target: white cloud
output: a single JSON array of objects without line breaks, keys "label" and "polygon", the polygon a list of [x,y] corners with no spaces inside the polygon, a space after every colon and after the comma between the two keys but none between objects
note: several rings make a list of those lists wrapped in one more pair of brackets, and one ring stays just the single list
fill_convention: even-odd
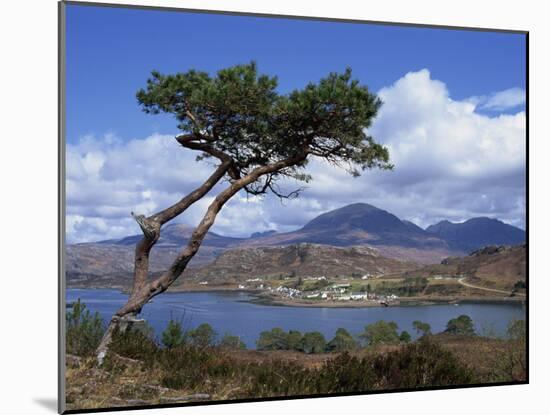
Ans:
[{"label": "white cloud", "polygon": [[490,117],[476,112],[476,106],[468,100],[458,101],[451,98],[445,84],[431,78],[430,71],[424,70],[409,73],[378,93],[384,103],[369,133],[377,140],[388,146],[395,168],[392,172],[368,171],[359,178],[353,179],[344,172],[319,161],[311,163],[309,169],[314,178],[302,201],[315,200],[320,212],[350,203],[362,201],[380,207],[423,226],[445,219],[460,221],[477,216],[496,217],[517,226],[524,226],[525,206],[526,120],[524,111]]},{"label": "white cloud", "polygon": [[[524,226],[525,206],[526,120],[524,112],[489,116],[475,111],[482,106],[493,109],[514,106],[514,88],[475,102],[471,99],[461,101],[453,100],[443,82],[432,79],[428,69],[410,73],[378,92],[384,103],[369,133],[377,140],[388,145],[395,171],[368,171],[358,178],[318,160],[311,161],[308,168],[314,179],[299,199],[285,201],[283,205],[274,196],[261,199],[237,195],[221,211],[213,230],[224,235],[247,236],[253,232],[274,229],[285,231],[297,228],[320,213],[354,202],[370,203],[423,226],[442,219],[461,220],[476,216],[497,217],[516,226]],[[113,238],[139,233],[138,227],[130,217],[130,211],[149,214],[172,204],[204,180],[212,170],[212,166],[195,161],[195,153],[181,148],[170,135],[154,135],[143,139],[121,140],[112,135],[97,137],[87,136],[67,148],[67,233],[70,243]],[[221,183],[211,194],[194,205],[177,220],[192,225],[198,223],[216,192],[222,187]],[[293,182],[281,183],[285,189],[292,190],[300,185]]]},{"label": "white cloud", "polygon": [[503,111],[519,107],[525,104],[526,100],[526,93],[524,89],[515,87],[494,93],[488,96],[478,96],[469,98],[468,101],[474,104],[478,109],[493,111]]}]

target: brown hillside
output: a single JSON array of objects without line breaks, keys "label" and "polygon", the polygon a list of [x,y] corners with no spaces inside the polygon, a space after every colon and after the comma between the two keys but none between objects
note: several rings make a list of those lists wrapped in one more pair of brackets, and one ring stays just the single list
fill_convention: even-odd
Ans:
[{"label": "brown hillside", "polygon": [[292,273],[298,276],[323,276],[330,277],[357,274],[384,274],[401,272],[417,267],[417,264],[410,262],[404,262],[382,256],[377,249],[366,247],[357,247],[343,248],[312,244],[299,244],[282,247],[265,247],[232,249],[223,253],[212,263],[193,272],[189,272],[195,279],[214,281],[242,280],[247,278],[281,276],[287,276]]}]

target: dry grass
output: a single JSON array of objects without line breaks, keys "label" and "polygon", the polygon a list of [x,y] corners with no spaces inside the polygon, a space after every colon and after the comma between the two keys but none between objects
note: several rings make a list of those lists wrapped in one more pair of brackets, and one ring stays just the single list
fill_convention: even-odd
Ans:
[{"label": "dry grass", "polygon": [[[361,349],[349,354],[328,353],[308,355],[293,351],[264,351],[211,348],[195,351],[187,349],[167,351],[160,348],[143,361],[111,353],[102,367],[98,368],[93,358],[70,358],[67,370],[67,408],[72,409],[86,409],[195,401],[200,399],[225,400],[303,394],[345,392],[420,386],[465,383],[484,383],[508,381],[520,381],[525,379],[525,343],[478,337],[465,337],[446,335],[430,336],[430,344],[426,348],[417,342],[411,346],[381,345]],[[417,385],[418,379],[424,379],[423,368],[440,367],[428,377],[427,384]]]}]

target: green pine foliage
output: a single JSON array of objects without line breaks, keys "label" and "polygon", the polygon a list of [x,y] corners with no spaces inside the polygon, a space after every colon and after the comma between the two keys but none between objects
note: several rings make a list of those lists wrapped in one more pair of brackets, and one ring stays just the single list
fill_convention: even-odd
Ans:
[{"label": "green pine foliage", "polygon": [[399,339],[401,343],[410,343],[412,339],[410,334],[406,331],[402,331],[399,336]]},{"label": "green pine foliage", "polygon": [[326,341],[323,335],[319,332],[308,332],[304,334],[302,339],[301,346],[302,351],[307,354],[317,353],[321,353],[325,352],[326,348]]},{"label": "green pine foliage", "polygon": [[210,347],[215,345],[217,335],[211,325],[207,323],[203,323],[196,328],[189,331],[189,339],[191,344],[197,347],[203,348]]},{"label": "green pine foliage", "polygon": [[352,79],[352,72],[349,67],[342,73],[332,73],[315,83],[311,82],[302,89],[298,89],[286,94],[281,94],[277,91],[278,81],[276,77],[259,73],[255,62],[223,68],[214,75],[195,70],[167,75],[154,70],[145,87],[137,92],[138,101],[144,111],[151,114],[166,113],[174,116],[183,135],[187,138],[183,145],[193,150],[202,151],[197,159],[204,159],[222,153],[235,162],[229,178],[241,177],[257,167],[278,161],[299,158],[294,164],[272,173],[263,182],[247,187],[246,191],[263,193],[266,189],[276,192],[274,184],[281,177],[290,177],[306,183],[312,178],[303,171],[309,156],[322,158],[337,165],[345,166],[350,175],[359,175],[362,170],[373,168],[391,169],[388,150],[366,134],[383,102],[356,79]]},{"label": "green pine foliage", "polygon": [[335,336],[327,345],[327,351],[333,352],[337,352],[350,351],[357,349],[358,345],[354,338],[346,329],[342,328],[338,328],[336,332]]},{"label": "green pine foliage", "polygon": [[171,319],[168,324],[165,330],[161,335],[161,340],[163,345],[168,348],[173,348],[179,346],[184,343],[187,339],[187,333],[184,332],[181,322],[177,321]]},{"label": "green pine foliage", "polygon": [[419,320],[415,320],[412,324],[418,335],[421,337],[432,334],[431,333],[431,327],[429,323],[426,323]]},{"label": "green pine foliage", "polygon": [[398,344],[400,341],[400,339],[397,331],[398,327],[396,323],[392,321],[386,322],[388,321],[380,320],[372,324],[366,326],[364,332],[359,336],[366,344],[370,346],[378,344]]},{"label": "green pine foliage", "polygon": [[475,330],[474,325],[472,320],[469,316],[465,315],[461,315],[456,318],[449,320],[447,324],[445,332],[451,334],[458,335],[471,336],[475,336]]},{"label": "green pine foliage", "polygon": [[246,349],[246,347],[245,343],[241,340],[239,336],[235,336],[228,333],[225,333],[220,342],[220,346],[227,349],[235,349],[242,350]]},{"label": "green pine foliage", "polygon": [[79,356],[91,356],[95,350],[99,345],[105,329],[103,322],[98,313],[91,314],[84,303],[78,299],[66,313],[66,343],[67,353]]}]

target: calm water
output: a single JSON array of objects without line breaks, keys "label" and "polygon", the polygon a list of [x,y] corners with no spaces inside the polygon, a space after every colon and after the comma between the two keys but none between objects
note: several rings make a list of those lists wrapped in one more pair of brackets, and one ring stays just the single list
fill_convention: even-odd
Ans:
[{"label": "calm water", "polygon": [[[478,332],[489,329],[499,335],[503,335],[510,319],[525,319],[525,310],[520,304],[473,304],[372,308],[313,308],[273,306],[253,304],[246,301],[252,298],[249,294],[240,292],[196,292],[194,293],[164,293],[145,306],[141,315],[154,329],[157,336],[164,330],[170,318],[182,319],[188,327],[195,327],[202,323],[208,323],[221,335],[228,333],[240,336],[249,348],[254,348],[260,332],[275,327],[280,327],[286,330],[293,329],[301,331],[319,331],[330,341],[338,327],[344,327],[353,334],[358,334],[363,331],[364,326],[379,320],[395,321],[399,326],[399,330],[406,330],[414,336],[412,323],[415,319],[430,323],[433,332],[443,331],[448,320],[463,314],[469,315],[476,324]],[[72,302],[80,298],[92,312],[97,311],[104,320],[108,321],[116,310],[126,301],[127,295],[116,290],[104,289],[67,289],[66,302]]]}]

